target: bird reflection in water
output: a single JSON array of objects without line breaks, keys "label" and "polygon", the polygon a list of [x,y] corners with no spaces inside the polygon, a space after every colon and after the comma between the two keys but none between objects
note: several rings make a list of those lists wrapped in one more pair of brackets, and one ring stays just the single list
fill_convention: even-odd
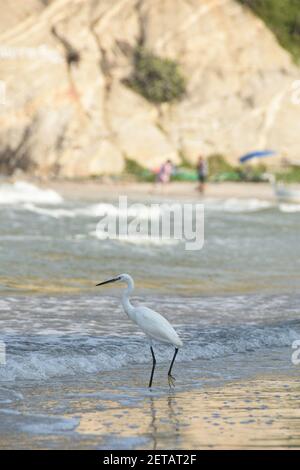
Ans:
[{"label": "bird reflection in water", "polygon": [[166,399],[151,397],[149,399],[151,421],[149,425],[149,433],[152,440],[152,450],[156,450],[160,448],[165,448],[168,444],[168,436],[173,447],[179,447],[180,435],[180,414],[175,396],[172,393],[164,398]]}]

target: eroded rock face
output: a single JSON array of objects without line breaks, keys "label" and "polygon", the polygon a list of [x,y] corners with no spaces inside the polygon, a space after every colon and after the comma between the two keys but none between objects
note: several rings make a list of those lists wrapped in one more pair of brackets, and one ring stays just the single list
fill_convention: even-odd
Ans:
[{"label": "eroded rock face", "polygon": [[[195,161],[199,153],[208,154],[219,151],[234,162],[240,154],[254,149],[268,147],[277,149],[291,158],[297,158],[300,141],[299,108],[291,99],[293,82],[300,78],[300,72],[261,21],[233,0],[89,0],[33,0],[8,2],[0,0],[1,11],[5,12],[0,21],[0,77],[5,86],[5,96],[0,105],[0,171],[11,173],[18,167],[37,175],[76,177],[119,173],[123,171],[126,156],[149,168],[154,168],[168,158],[178,163],[181,152],[191,161]],[[179,104],[155,106],[128,88],[122,81],[131,73],[133,51],[139,41],[158,55],[176,59],[181,65],[188,82],[187,95]]]}]

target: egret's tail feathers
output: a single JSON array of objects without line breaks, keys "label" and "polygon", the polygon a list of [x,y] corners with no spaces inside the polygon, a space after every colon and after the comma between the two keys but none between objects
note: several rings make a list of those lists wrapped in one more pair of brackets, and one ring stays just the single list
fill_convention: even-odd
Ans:
[{"label": "egret's tail feathers", "polygon": [[174,345],[179,348],[183,346],[183,342],[182,341],[178,336],[175,342],[174,340]]}]

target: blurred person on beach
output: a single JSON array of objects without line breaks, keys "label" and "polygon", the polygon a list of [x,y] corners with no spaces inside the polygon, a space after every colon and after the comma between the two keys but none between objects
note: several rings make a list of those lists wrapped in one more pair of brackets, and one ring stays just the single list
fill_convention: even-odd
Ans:
[{"label": "blurred person on beach", "polygon": [[175,168],[171,160],[168,159],[165,163],[162,164],[159,171],[157,175],[157,182],[160,183],[165,184],[170,182],[171,177],[175,170]]},{"label": "blurred person on beach", "polygon": [[204,194],[205,188],[205,184],[207,177],[208,172],[208,168],[206,160],[204,159],[202,155],[200,155],[198,159],[197,166],[197,173],[199,185],[198,183],[198,189],[201,194]]}]

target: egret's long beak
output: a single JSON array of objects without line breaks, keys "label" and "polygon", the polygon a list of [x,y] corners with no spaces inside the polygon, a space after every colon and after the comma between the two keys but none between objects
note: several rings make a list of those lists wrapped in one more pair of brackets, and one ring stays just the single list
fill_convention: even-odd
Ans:
[{"label": "egret's long beak", "polygon": [[97,286],[99,286],[114,282],[118,281],[121,278],[117,277],[115,278],[113,278],[102,282],[96,285]]}]

